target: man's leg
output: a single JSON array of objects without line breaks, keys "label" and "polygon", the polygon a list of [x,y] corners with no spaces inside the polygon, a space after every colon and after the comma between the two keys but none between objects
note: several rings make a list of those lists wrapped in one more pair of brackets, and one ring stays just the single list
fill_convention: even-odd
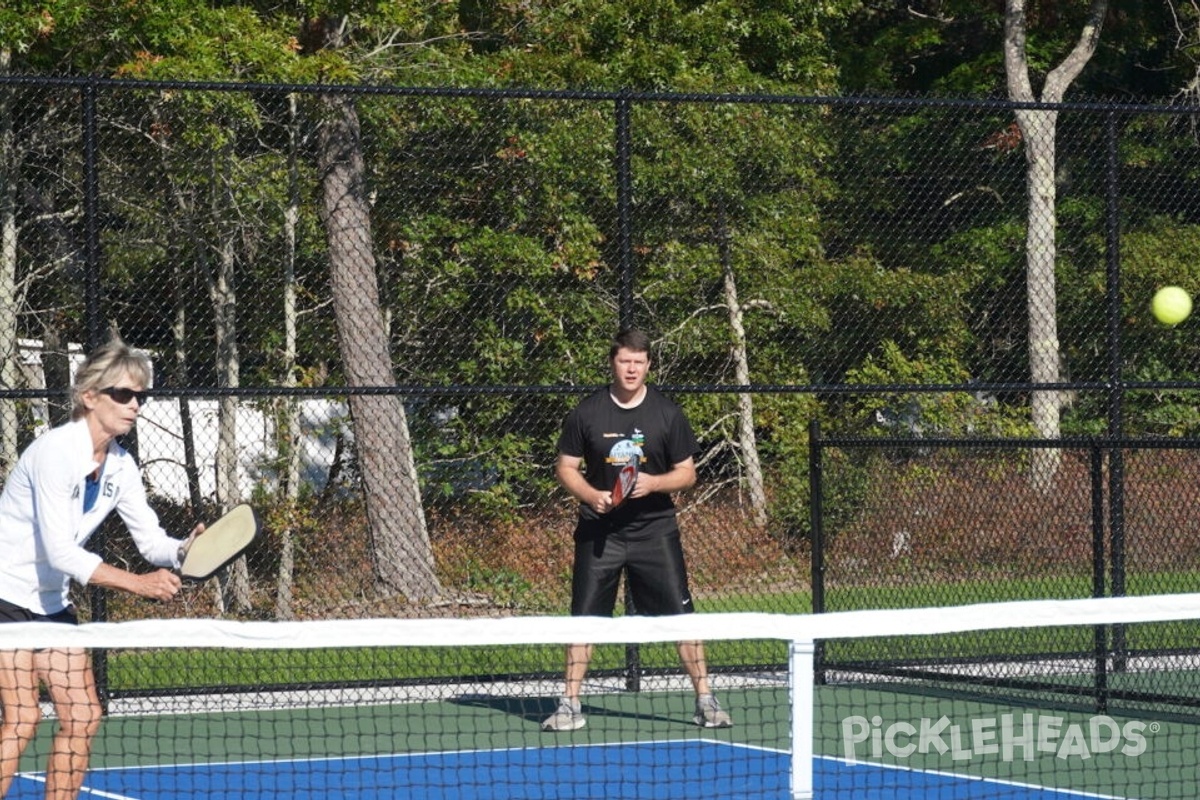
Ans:
[{"label": "man's leg", "polygon": [[681,663],[689,676],[695,691],[698,696],[712,693],[709,685],[705,654],[704,641],[682,641],[677,643],[677,647]]},{"label": "man's leg", "polygon": [[731,727],[733,723],[728,713],[722,709],[711,690],[709,684],[704,645],[703,641],[682,641],[677,644],[681,662],[690,677],[696,696],[695,713],[693,719],[697,725],[707,728],[718,728]]},{"label": "man's leg", "polygon": [[[653,537],[632,548],[628,561],[629,578],[635,606],[640,614],[659,616],[693,613],[694,607],[688,584],[685,560],[678,528],[659,537]],[[694,723],[706,728],[731,727],[731,717],[722,709],[710,689],[704,642],[688,640],[677,643],[680,660],[692,683],[696,696]]]},{"label": "man's leg", "polygon": [[[606,536],[583,536],[577,530],[573,568],[571,614],[575,616],[611,616],[614,609],[620,576],[624,561],[624,548],[622,544],[608,541]],[[586,723],[580,699],[583,683],[593,651],[592,644],[573,644],[567,646],[565,653],[564,692],[554,713],[541,723],[544,731],[572,731],[583,727]]]},{"label": "man's leg", "polygon": [[593,644],[573,644],[567,646],[566,651],[565,680],[564,697],[578,701],[580,697],[583,683],[593,651]]},{"label": "man's leg", "polygon": [[564,692],[554,712],[542,722],[542,731],[565,732],[577,730],[585,726],[586,722],[580,699],[582,685],[592,653],[592,644],[573,644],[566,647]]}]

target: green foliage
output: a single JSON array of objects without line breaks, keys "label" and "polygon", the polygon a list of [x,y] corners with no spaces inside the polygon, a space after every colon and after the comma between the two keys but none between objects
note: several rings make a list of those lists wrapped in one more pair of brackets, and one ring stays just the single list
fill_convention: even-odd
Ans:
[{"label": "green foliage", "polygon": [[[864,0],[855,11],[830,30],[831,51],[837,56],[843,91],[867,94],[926,93],[956,96],[1007,96],[1003,59],[1004,3],[976,3],[971,0],[940,0],[915,6],[874,0]],[[1185,86],[1195,74],[1195,51],[1178,32],[1195,30],[1196,9],[1185,3],[1138,3],[1135,10],[1111,2],[1101,33],[1103,42],[1073,87],[1080,96],[1141,96],[1169,94]],[[1027,47],[1031,76],[1036,86],[1066,56],[1078,41],[1090,4],[1026,4]]]},{"label": "green foliage", "polygon": [[[904,413],[912,417],[920,436],[981,436],[988,437],[1029,435],[1027,424],[1022,424],[1020,410],[1007,410],[992,399],[963,392],[910,393],[901,391],[873,393],[869,396],[858,395],[848,406],[852,415],[863,420],[874,419],[876,412]],[[911,359],[905,356],[894,342],[884,342],[880,352],[869,357],[862,367],[851,370],[846,383],[879,386],[960,385],[968,380],[963,368],[952,360],[940,362],[931,358]]]},{"label": "green foliage", "polygon": [[[760,439],[760,455],[765,463],[771,465],[768,475],[771,488],[771,518],[792,543],[812,536],[812,500],[808,469],[809,449],[809,421],[827,416],[812,396],[797,395],[778,398],[766,398],[755,408],[765,421],[765,427],[770,433]],[[835,530],[856,514],[865,487],[863,471],[851,468],[831,470],[824,486],[822,521],[827,530]]]},{"label": "green foliage", "polygon": [[44,63],[38,53],[39,48],[56,36],[74,36],[74,28],[87,13],[91,3],[75,0],[58,0],[54,2],[32,2],[28,0],[9,0],[0,9],[0,48],[29,58],[31,63],[43,68],[53,68],[52,64]]},{"label": "green foliage", "polygon": [[519,573],[509,570],[496,570],[484,563],[468,570],[467,578],[463,585],[467,590],[484,594],[491,598],[492,602],[501,607],[522,607],[528,609],[528,598],[535,588]]},{"label": "green foliage", "polygon": [[[1122,281],[1123,349],[1128,355],[1122,366],[1122,378],[1127,381],[1146,382],[1191,382],[1200,377],[1196,367],[1200,357],[1194,334],[1197,319],[1193,317],[1174,327],[1163,326],[1150,315],[1149,303],[1154,291],[1165,285],[1180,285],[1194,295],[1200,291],[1200,227],[1167,217],[1155,217],[1122,238]],[[1130,393],[1125,410],[1127,432],[1177,436],[1193,436],[1200,430],[1194,393],[1157,388]],[[1101,416],[1101,409],[1095,408],[1104,398],[1096,397],[1081,410],[1081,417],[1089,411]]]},{"label": "green foliage", "polygon": [[476,49],[493,57],[497,76],[511,83],[566,87],[660,89],[699,91],[763,88],[770,82],[786,81],[819,93],[834,87],[828,49],[819,23],[838,17],[857,3],[749,2],[745,0],[720,0],[683,4],[668,0],[577,0],[536,9],[522,4],[464,3],[463,21],[481,38]]},{"label": "green foliage", "polygon": [[[914,412],[928,434],[1019,435],[1028,432],[1025,396],[909,391],[903,386],[1021,381],[1028,375],[1024,265],[1025,159],[1004,109],[784,103],[783,96],[916,93],[991,96],[1004,94],[999,6],[953,0],[911,6],[864,0],[583,0],[543,3],[306,2],[277,4],[152,2],[10,3],[0,10],[0,36],[14,52],[16,69],[152,79],[428,86],[731,93],[743,102],[712,103],[677,97],[635,102],[631,118],[634,316],[656,339],[655,382],[685,386],[740,383],[783,388],[754,395],[754,422],[775,522],[793,535],[808,529],[807,424],[814,418],[833,431],[861,431],[879,411]],[[553,442],[575,392],[605,381],[604,347],[617,324],[620,301],[613,102],[519,98],[398,96],[356,95],[372,214],[372,245],[397,381],[447,391],[408,404],[426,500],[506,523],[553,494]],[[311,147],[322,121],[319,98],[265,93],[142,89],[102,106],[102,185],[116,196],[102,232],[106,288],[121,327],[165,354],[178,343],[163,307],[186,313],[187,382],[209,383],[219,365],[211,309],[215,265],[232,258],[241,307],[271,312],[240,315],[239,340],[247,383],[336,386],[343,382],[328,298],[326,242],[313,193],[319,179]],[[1200,244],[1193,186],[1200,175],[1190,114],[1120,117],[1123,381],[1196,380],[1195,319],[1168,331],[1148,318],[1146,300],[1164,282],[1200,292]],[[1063,114],[1058,152],[1058,311],[1065,370],[1078,380],[1109,381],[1108,320],[1097,317],[1109,291],[1104,129],[1093,115]],[[1147,6],[1137,15],[1115,10],[1106,24],[1104,46],[1079,83],[1080,92],[1171,95],[1195,73],[1190,49],[1166,46],[1167,9]],[[702,437],[715,480],[740,481],[736,395],[711,393],[681,397]],[[1199,429],[1191,393],[1155,387],[1128,396],[1129,431],[1189,436]],[[1030,54],[1036,74],[1057,62],[1077,35],[1083,5],[1031,13]],[[48,151],[27,156],[25,181],[58,212],[75,204],[81,164]],[[278,313],[286,214],[296,202],[297,364],[286,362]],[[30,327],[51,313],[78,338],[82,323],[70,274],[30,288]],[[28,103],[15,115],[25,143],[77,137],[49,103]],[[831,485],[825,506],[835,523],[853,519],[871,475],[856,463]],[[1063,430],[1095,433],[1107,424],[1106,392],[1075,397]],[[22,218],[23,264],[57,265],[54,237]],[[562,387],[561,392],[466,395],[458,386],[515,386]],[[901,386],[878,395],[820,395],[814,386]],[[503,587],[511,576],[501,569],[477,578]],[[60,172],[71,189],[46,190]],[[1195,9],[1179,8],[1181,24],[1194,23]]]}]

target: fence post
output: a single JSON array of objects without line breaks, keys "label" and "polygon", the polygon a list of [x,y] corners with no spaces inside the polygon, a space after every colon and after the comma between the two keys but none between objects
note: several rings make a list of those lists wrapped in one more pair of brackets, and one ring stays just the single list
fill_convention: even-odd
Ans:
[{"label": "fence post", "polygon": [[85,308],[87,331],[87,345],[89,350],[103,343],[105,338],[104,323],[100,300],[101,288],[100,257],[99,190],[96,98],[98,90],[98,81],[92,75],[82,86],[83,201],[84,215]]},{"label": "fence post", "polygon": [[[618,275],[618,301],[619,329],[629,329],[635,324],[633,305],[634,269],[633,265],[631,196],[632,192],[631,166],[630,101],[627,90],[622,90],[615,102],[615,162],[617,196],[616,204]],[[640,648],[635,644],[626,645],[626,661],[625,665],[626,687],[628,691],[640,691],[641,679]],[[634,611],[629,593],[627,588],[624,596],[626,613],[632,615]]]},{"label": "fence post", "polygon": [[615,102],[615,148],[617,235],[618,258],[619,316],[619,327],[623,329],[632,328],[635,322],[633,297],[634,275],[632,236],[632,199],[631,156],[631,101],[628,90],[622,90]]},{"label": "fence post", "polygon": [[[809,463],[811,554],[812,614],[825,613],[824,580],[825,561],[824,556],[822,467],[823,459],[819,421],[813,418],[809,425]],[[824,650],[823,642],[815,642],[813,652],[814,683],[824,684],[823,656]]]},{"label": "fence post", "polygon": [[[1123,451],[1120,446],[1113,446],[1109,453],[1109,514],[1110,536],[1110,569],[1111,581],[1109,594],[1113,597],[1122,597],[1126,595],[1124,507],[1124,466]],[[1117,624],[1112,627],[1111,651],[1113,656],[1112,669],[1115,673],[1124,671],[1126,659],[1126,641],[1124,625]]]},{"label": "fence post", "polygon": [[[89,351],[103,343],[105,335],[101,305],[99,194],[97,124],[96,104],[98,83],[94,75],[81,86],[81,118],[83,153],[83,187],[84,231],[85,311]],[[110,694],[107,678],[107,652],[103,648],[92,651],[93,672],[99,697],[103,708],[107,711]],[[92,586],[88,591],[92,622],[108,621],[106,589]],[[103,558],[108,556],[107,525],[102,525],[92,538],[93,549]]]},{"label": "fence post", "polygon": [[[1106,591],[1105,570],[1105,527],[1103,466],[1105,450],[1099,443],[1090,448],[1090,467],[1092,534],[1092,571],[1093,575],[1092,598],[1104,597]],[[1107,625],[1096,625],[1094,629],[1094,700],[1097,713],[1106,713],[1108,697],[1107,663],[1108,651]]]},{"label": "fence post", "polygon": [[[1119,440],[1123,435],[1123,414],[1124,382],[1122,377],[1121,330],[1121,304],[1119,158],[1116,112],[1109,111],[1105,118],[1106,156],[1106,259],[1109,354],[1108,401],[1108,436]],[[1109,452],[1109,520],[1111,532],[1111,596],[1125,596],[1124,463],[1124,449],[1114,445]],[[1122,625],[1113,625],[1112,630],[1113,671],[1123,671],[1125,667],[1125,631]]]}]

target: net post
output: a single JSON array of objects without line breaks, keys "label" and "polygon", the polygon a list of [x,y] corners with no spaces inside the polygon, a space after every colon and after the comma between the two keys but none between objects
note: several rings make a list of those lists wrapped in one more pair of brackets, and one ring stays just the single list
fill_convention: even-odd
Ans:
[{"label": "net post", "polygon": [[814,656],[815,644],[813,640],[794,640],[790,642],[789,659],[789,680],[791,715],[791,768],[790,783],[792,800],[810,800],[814,797],[813,778],[814,732],[815,721],[814,704]]}]

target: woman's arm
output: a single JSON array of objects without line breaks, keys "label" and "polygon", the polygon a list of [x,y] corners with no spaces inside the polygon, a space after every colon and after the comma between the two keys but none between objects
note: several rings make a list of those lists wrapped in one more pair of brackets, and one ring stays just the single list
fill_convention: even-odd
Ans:
[{"label": "woman's arm", "polygon": [[182,584],[178,575],[166,569],[159,569],[149,573],[137,574],[102,562],[96,568],[88,580],[88,584],[124,591],[140,596],[162,601],[171,600],[180,589]]}]

